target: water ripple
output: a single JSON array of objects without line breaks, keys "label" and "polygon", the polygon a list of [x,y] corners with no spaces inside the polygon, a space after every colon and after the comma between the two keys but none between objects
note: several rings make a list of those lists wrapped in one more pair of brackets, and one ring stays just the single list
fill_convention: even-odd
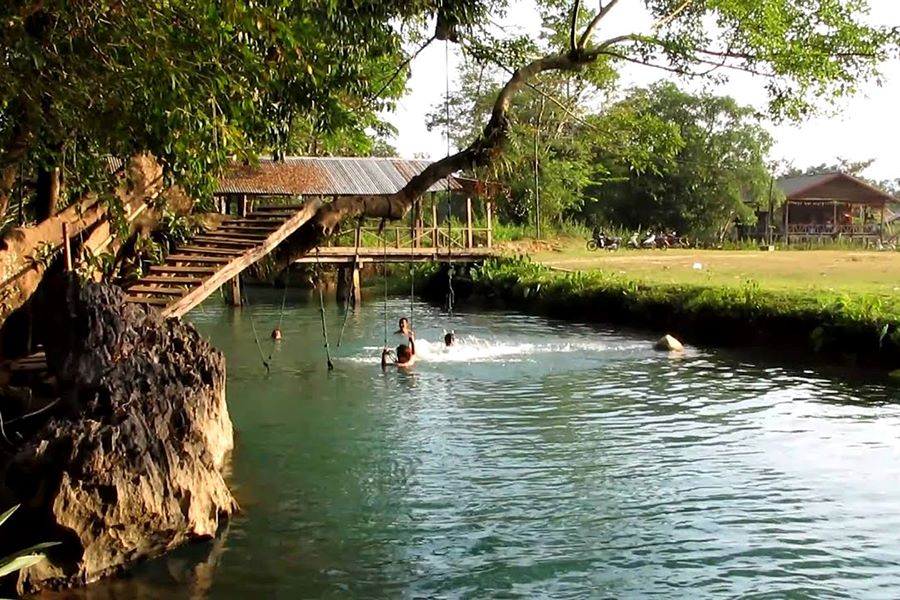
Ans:
[{"label": "water ripple", "polygon": [[[239,435],[234,477],[248,514],[235,524],[210,597],[509,598],[900,598],[900,414],[898,389],[875,385],[856,385],[818,373],[766,366],[695,351],[676,361],[650,351],[651,338],[516,315],[464,312],[449,318],[430,306],[416,305],[413,324],[422,340],[439,340],[443,329],[455,329],[462,343],[454,355],[426,343],[423,362],[410,373],[382,372],[377,366],[383,328],[381,306],[370,305],[348,322],[342,348],[332,348],[337,368],[330,376],[324,369],[316,305],[296,307],[285,316],[285,336],[266,380],[248,323],[221,309],[206,309],[196,322],[229,356],[229,403]],[[264,332],[278,319],[278,297],[253,304],[256,327]],[[410,308],[403,299],[389,303],[390,322]],[[344,315],[328,306],[329,327],[337,331]]]}]

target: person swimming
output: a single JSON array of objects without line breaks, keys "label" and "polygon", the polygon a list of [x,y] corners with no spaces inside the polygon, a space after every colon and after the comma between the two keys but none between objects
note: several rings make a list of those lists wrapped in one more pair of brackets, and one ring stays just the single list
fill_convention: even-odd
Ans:
[{"label": "person swimming", "polygon": [[282,333],[281,329],[276,327],[272,332],[271,335],[271,339],[274,341],[281,341],[282,337]]},{"label": "person swimming", "polygon": [[398,326],[398,330],[394,332],[395,335],[399,335],[407,338],[413,334],[411,328],[409,319],[405,317],[399,319]]},{"label": "person swimming", "polygon": [[445,347],[450,347],[456,345],[456,337],[454,332],[450,331],[445,333],[444,337],[444,341]]},{"label": "person swimming", "polygon": [[414,335],[411,331],[408,340],[408,344],[399,344],[396,350],[396,359],[392,355],[392,351],[387,348],[383,348],[381,364],[383,369],[387,368],[389,359],[393,360],[393,364],[399,368],[405,368],[413,366],[416,360]]}]

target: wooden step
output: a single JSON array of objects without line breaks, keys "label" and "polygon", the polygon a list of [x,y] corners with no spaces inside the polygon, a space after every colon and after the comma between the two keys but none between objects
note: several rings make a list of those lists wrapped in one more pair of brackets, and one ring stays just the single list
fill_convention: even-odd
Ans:
[{"label": "wooden step", "polygon": [[125,301],[130,303],[143,304],[154,306],[166,306],[172,302],[172,299],[151,297],[125,296]]},{"label": "wooden step", "polygon": [[248,248],[233,248],[189,245],[176,248],[176,252],[183,253],[195,254],[203,256],[241,256]]},{"label": "wooden step", "polygon": [[[193,277],[165,276],[145,276],[136,282],[137,284],[154,283],[161,284],[184,285],[198,285],[203,282],[203,278]],[[215,272],[211,268],[208,272]]]},{"label": "wooden step", "polygon": [[188,266],[159,265],[157,266],[150,266],[150,273],[178,273],[187,274],[210,275],[215,273],[218,269],[214,267]]},{"label": "wooden step", "polygon": [[256,206],[251,214],[277,212],[289,212],[293,214],[302,209],[305,208],[303,204],[296,205],[292,204],[286,204],[282,205],[262,206]]},{"label": "wooden step", "polygon": [[[181,262],[194,263],[225,264],[231,262],[231,259],[223,256],[202,256],[192,255],[174,254],[169,256],[165,259],[167,263]],[[213,273],[218,269],[213,269]]]},{"label": "wooden step", "polygon": [[237,235],[233,235],[223,232],[218,234],[213,233],[206,235],[198,235],[192,238],[190,242],[201,242],[215,244],[229,245],[247,247],[252,247],[257,245],[268,236],[258,237],[253,237]]},{"label": "wooden step", "polygon": [[285,219],[263,215],[249,215],[246,217],[236,218],[221,221],[220,226],[231,225],[269,225],[276,227],[280,224],[284,223]]},{"label": "wooden step", "polygon": [[238,224],[240,225],[224,224],[208,233],[216,233],[226,231],[230,234],[233,233],[239,235],[269,235],[277,229],[275,227],[248,225]]},{"label": "wooden step", "polygon": [[181,296],[190,290],[183,288],[161,287],[136,285],[135,286],[129,287],[127,291],[128,294],[151,294],[166,295]]}]

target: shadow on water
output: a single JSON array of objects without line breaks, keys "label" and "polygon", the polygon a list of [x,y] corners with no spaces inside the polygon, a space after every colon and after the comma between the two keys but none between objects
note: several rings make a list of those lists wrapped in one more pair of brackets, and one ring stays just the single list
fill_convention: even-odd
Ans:
[{"label": "shadow on water", "polygon": [[[408,298],[368,304],[349,316],[340,349],[335,344],[345,314],[331,303],[326,312],[336,370],[327,372],[317,302],[292,293],[283,321],[284,341],[273,345],[267,335],[280,319],[280,291],[255,291],[251,309],[234,310],[210,303],[190,318],[229,358],[229,407],[238,435],[231,482],[244,511],[215,542],[192,546],[138,567],[126,578],[94,585],[71,598],[239,598],[736,597],[857,598],[900,597],[900,547],[893,534],[900,524],[900,387],[852,380],[834,371],[785,368],[750,356],[694,349],[675,359],[649,350],[653,336],[499,312],[460,312],[449,318],[426,304],[414,304],[413,325],[421,342],[421,363],[409,372],[379,368],[386,319],[390,346],[396,318],[409,314]],[[438,342],[446,329],[455,329],[461,345],[448,351]],[[260,361],[272,355],[268,377]]]}]

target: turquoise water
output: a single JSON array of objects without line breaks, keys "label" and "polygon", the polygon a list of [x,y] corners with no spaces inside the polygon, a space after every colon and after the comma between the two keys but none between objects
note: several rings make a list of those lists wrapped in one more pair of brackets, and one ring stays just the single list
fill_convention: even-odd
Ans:
[{"label": "turquoise water", "polygon": [[[95,588],[103,597],[196,598],[900,598],[900,392],[889,387],[840,381],[840,377],[759,365],[711,352],[693,350],[679,360],[649,351],[651,338],[515,314],[460,312],[449,318],[427,305],[416,304],[412,323],[420,340],[437,342],[446,328],[456,330],[461,345],[446,354],[438,344],[420,343],[421,363],[409,372],[381,371],[378,364],[384,329],[381,304],[370,304],[348,319],[340,348],[336,347],[343,315],[335,304],[326,308],[335,372],[327,373],[317,305],[298,293],[290,296],[283,326],[285,338],[272,354],[270,376],[266,376],[250,323],[260,332],[264,357],[272,351],[267,335],[278,320],[280,294],[251,290],[252,307],[239,312],[209,303],[190,318],[229,358],[229,407],[238,434],[231,479],[244,511],[215,544],[197,545],[141,567],[129,580]],[[396,299],[389,306],[390,325],[409,311],[408,300]]]}]

